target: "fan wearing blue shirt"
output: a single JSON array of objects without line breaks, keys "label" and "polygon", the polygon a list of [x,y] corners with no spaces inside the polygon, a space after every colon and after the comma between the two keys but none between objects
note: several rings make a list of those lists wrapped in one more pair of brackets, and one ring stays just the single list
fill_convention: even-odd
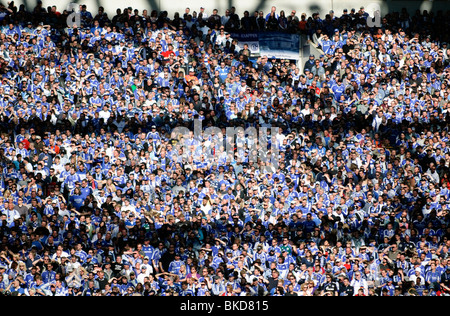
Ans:
[{"label": "fan wearing blue shirt", "polygon": [[46,267],[46,270],[42,272],[41,276],[44,283],[51,283],[55,281],[56,279],[56,273],[57,272],[53,271],[53,266],[50,262]]},{"label": "fan wearing blue shirt", "polygon": [[178,274],[179,271],[181,266],[185,264],[184,263],[182,260],[181,262],[180,253],[176,252],[178,253],[175,253],[175,260],[171,261],[168,269],[169,273]]},{"label": "fan wearing blue shirt", "polygon": [[144,240],[144,244],[142,246],[142,250],[144,253],[145,257],[148,257],[149,259],[153,258],[153,255],[155,250],[153,246],[151,245],[150,244],[150,240],[151,239],[147,238]]}]

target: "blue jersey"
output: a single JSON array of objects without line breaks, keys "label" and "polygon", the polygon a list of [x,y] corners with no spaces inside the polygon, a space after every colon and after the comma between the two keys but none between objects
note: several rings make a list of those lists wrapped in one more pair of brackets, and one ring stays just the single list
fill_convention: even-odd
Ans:
[{"label": "blue jersey", "polygon": [[440,282],[441,277],[441,273],[437,270],[435,271],[429,271],[426,273],[425,280],[426,282],[435,283]]},{"label": "blue jersey", "polygon": [[44,283],[50,283],[54,281],[55,281],[56,276],[56,272],[54,271],[47,271],[49,270],[42,272],[42,279]]},{"label": "blue jersey", "polygon": [[153,255],[155,251],[153,247],[151,245],[147,246],[143,245],[145,246],[142,246],[142,251],[144,252],[145,256],[146,256],[151,260],[153,257]]}]

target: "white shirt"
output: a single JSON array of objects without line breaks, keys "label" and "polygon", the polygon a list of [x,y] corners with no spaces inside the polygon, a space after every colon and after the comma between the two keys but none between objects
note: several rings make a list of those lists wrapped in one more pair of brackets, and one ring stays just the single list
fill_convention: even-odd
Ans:
[{"label": "white shirt", "polygon": [[350,285],[353,286],[354,290],[354,295],[356,295],[358,294],[358,290],[362,287],[364,290],[364,294],[367,295],[368,295],[368,286],[366,280],[361,278],[362,279],[358,280],[355,278],[351,281]]},{"label": "white shirt", "polygon": [[110,116],[110,112],[109,111],[101,110],[99,113],[99,118],[103,118],[103,119],[105,123],[109,118]]}]

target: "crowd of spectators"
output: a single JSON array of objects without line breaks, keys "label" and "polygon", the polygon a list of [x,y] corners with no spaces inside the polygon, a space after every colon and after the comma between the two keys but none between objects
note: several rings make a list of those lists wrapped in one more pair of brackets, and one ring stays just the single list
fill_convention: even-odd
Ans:
[{"label": "crowd of spectators", "polygon": [[[296,11],[246,12],[241,17],[234,7],[222,13],[209,8],[172,14],[126,8],[109,18],[102,7],[92,14],[84,4],[80,6],[81,25],[67,25],[68,11],[59,12],[56,6],[44,8],[40,1],[32,11],[11,2],[0,6],[0,182],[0,291],[1,295],[76,296],[229,296],[343,296],[450,296],[449,231],[449,113],[450,50],[447,45],[450,13],[418,11],[411,16],[406,9],[383,17],[381,27],[368,28],[364,8],[336,13],[297,16]],[[304,65],[294,61],[253,55],[229,35],[238,31],[284,31],[306,36],[324,52],[319,58],[312,55]],[[196,118],[206,127],[279,127],[279,132],[268,144],[277,148],[277,169],[251,159],[250,145],[245,137],[222,141],[219,135],[209,135],[208,146],[192,132],[187,139],[172,138],[171,133],[177,126],[192,129]],[[235,142],[237,157],[226,157],[224,142]]]}]

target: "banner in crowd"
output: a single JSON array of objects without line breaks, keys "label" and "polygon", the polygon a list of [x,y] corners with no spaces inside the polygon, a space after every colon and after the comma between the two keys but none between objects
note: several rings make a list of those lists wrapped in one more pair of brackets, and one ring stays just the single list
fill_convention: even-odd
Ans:
[{"label": "banner in crowd", "polygon": [[300,51],[300,36],[296,34],[291,34],[279,32],[251,32],[249,33],[232,33],[230,34],[233,39],[237,40],[239,50],[243,48],[244,44],[247,44],[252,55],[267,55],[269,58],[274,56],[278,59],[283,59],[298,60]]},{"label": "banner in crowd", "polygon": [[278,59],[283,59],[298,60],[300,52],[300,36],[296,34],[290,34],[278,32],[267,32],[258,34],[260,55],[267,55],[270,59],[270,57],[274,56]]},{"label": "banner in crowd", "polygon": [[230,36],[234,39],[238,41],[237,45],[239,50],[243,49],[245,44],[247,44],[250,51],[252,55],[259,55],[260,51],[259,47],[258,34],[259,33],[231,33]]}]

